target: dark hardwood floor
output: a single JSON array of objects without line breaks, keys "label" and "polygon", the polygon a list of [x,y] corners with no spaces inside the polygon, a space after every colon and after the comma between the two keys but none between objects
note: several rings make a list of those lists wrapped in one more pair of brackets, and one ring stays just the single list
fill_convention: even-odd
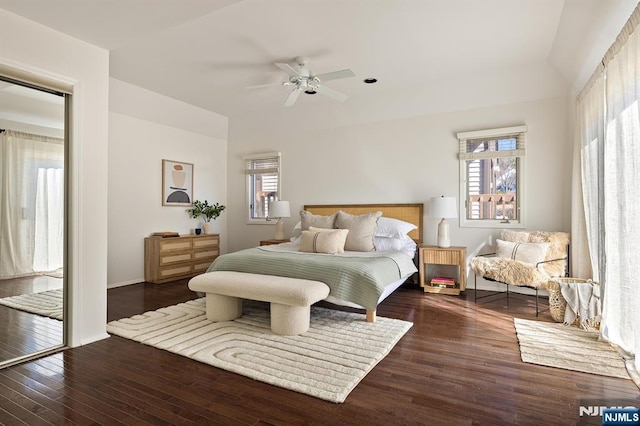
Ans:
[{"label": "dark hardwood floor", "polygon": [[[54,319],[25,312],[2,305],[0,305],[0,361],[7,361],[64,344],[63,343],[63,326],[62,322]],[[0,280],[0,298],[8,297],[57,289],[61,289],[63,285],[63,279],[44,275],[30,276]]]},{"label": "dark hardwood floor", "polygon": [[[461,297],[427,294],[416,288],[402,288],[388,298],[379,308],[378,315],[413,321],[414,326],[387,356],[367,375],[342,404],[335,404],[269,385],[115,336],[104,340],[0,371],[0,424],[210,424],[403,425],[420,424],[449,425],[544,425],[577,424],[581,400],[591,399],[626,400],[639,396],[638,388],[629,380],[617,379],[521,363],[512,317],[535,319],[534,298],[513,295],[508,309],[504,299],[474,304],[472,291]],[[139,284],[108,290],[108,319],[112,320],[196,298],[183,281],[161,285]],[[540,320],[551,321],[548,312],[541,314]]]}]

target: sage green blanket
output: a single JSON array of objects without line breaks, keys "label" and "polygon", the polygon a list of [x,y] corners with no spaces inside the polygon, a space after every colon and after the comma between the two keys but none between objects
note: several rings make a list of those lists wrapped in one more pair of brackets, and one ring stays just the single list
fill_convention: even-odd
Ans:
[{"label": "sage green blanket", "polygon": [[333,255],[313,253],[304,253],[281,247],[290,245],[281,244],[277,246],[266,246],[253,248],[219,256],[206,272],[219,271],[233,271],[313,280],[323,282],[329,286],[331,295],[339,299],[357,304],[367,309],[375,310],[379,299],[386,286],[417,271],[412,259],[403,252],[376,252],[370,253],[350,252]]}]

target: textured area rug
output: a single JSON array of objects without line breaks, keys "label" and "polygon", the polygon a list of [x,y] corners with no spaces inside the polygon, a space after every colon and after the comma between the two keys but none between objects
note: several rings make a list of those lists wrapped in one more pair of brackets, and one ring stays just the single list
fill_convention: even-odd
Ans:
[{"label": "textured area rug", "polygon": [[595,331],[586,331],[574,326],[568,326],[558,323],[550,323],[513,318],[520,346],[521,358],[523,362],[548,366],[600,375],[629,379],[630,377],[625,366],[625,361],[618,351],[606,342],[597,340],[599,333]]},{"label": "textured area rug", "polygon": [[375,323],[366,323],[363,314],[350,313],[315,307],[311,307],[311,322],[309,331],[297,336],[281,336],[271,332],[268,304],[245,302],[242,317],[233,321],[213,323],[207,320],[205,314],[205,299],[201,298],[128,318],[110,322],[106,327],[109,333],[130,339],[188,357],[198,361],[260,381],[337,403],[341,403],[369,371],[388,354],[398,341],[413,325],[409,322],[379,317]]},{"label": "textured area rug", "polygon": [[0,304],[16,309],[52,318],[59,320],[63,320],[63,289],[57,289],[43,292],[19,295],[0,299]]}]

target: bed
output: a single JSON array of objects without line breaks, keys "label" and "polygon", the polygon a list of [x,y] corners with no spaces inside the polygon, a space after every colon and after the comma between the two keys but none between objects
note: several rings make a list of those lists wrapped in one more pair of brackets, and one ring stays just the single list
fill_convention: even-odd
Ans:
[{"label": "bed", "polygon": [[[329,286],[331,292],[325,301],[337,305],[365,309],[367,321],[371,322],[375,321],[376,307],[417,271],[413,256],[408,255],[407,250],[394,250],[365,252],[346,250],[342,253],[332,254],[300,252],[300,242],[290,242],[279,244],[252,248],[219,256],[206,272],[221,271],[233,271],[313,280],[323,282]],[[416,228],[407,232],[407,236],[417,245],[422,244],[423,224],[423,204],[338,204],[334,205],[305,205],[302,210],[318,217],[326,217],[343,212],[354,217],[382,211],[382,217],[412,224]]]}]

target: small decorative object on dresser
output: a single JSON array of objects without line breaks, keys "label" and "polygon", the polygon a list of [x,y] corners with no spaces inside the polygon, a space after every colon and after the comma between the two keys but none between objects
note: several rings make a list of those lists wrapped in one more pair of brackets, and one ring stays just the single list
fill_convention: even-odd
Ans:
[{"label": "small decorative object on dresser", "polygon": [[214,205],[209,205],[207,200],[203,201],[195,200],[191,209],[187,209],[187,212],[195,219],[202,217],[204,221],[203,228],[204,234],[212,234],[211,219],[216,220],[220,215],[227,207],[216,202]]},{"label": "small decorative object on dresser", "polygon": [[[445,248],[434,246],[419,246],[419,266],[420,284],[423,288],[424,292],[433,293],[440,293],[452,295],[459,295],[466,287],[466,247],[449,247]],[[456,274],[459,278],[444,276],[440,275],[432,276],[427,269],[427,265],[453,265],[458,267]]]},{"label": "small decorative object on dresser", "polygon": [[220,254],[219,246],[220,238],[218,234],[208,235],[189,235],[169,237],[153,236],[145,238],[145,281],[153,283],[162,283],[190,277],[203,273]]}]

